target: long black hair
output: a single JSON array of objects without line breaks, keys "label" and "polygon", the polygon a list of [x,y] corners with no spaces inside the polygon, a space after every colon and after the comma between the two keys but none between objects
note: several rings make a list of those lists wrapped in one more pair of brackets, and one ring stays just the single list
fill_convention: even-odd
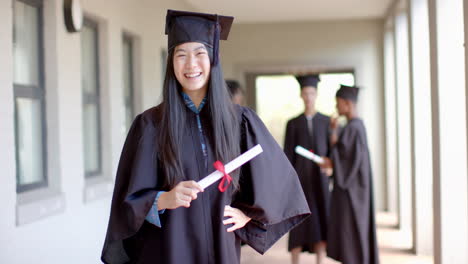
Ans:
[{"label": "long black hair", "polygon": [[[173,59],[175,48],[168,51],[166,71],[163,88],[163,101],[161,105],[162,109],[161,114],[160,135],[158,138],[158,143],[160,151],[159,156],[165,175],[165,187],[170,188],[174,187],[180,180],[184,179],[184,174],[181,161],[182,137],[185,130],[186,120],[186,115],[185,104],[182,98],[182,88],[175,76],[174,70]],[[239,122],[227,90],[219,60],[216,66],[211,65],[211,70],[207,92],[207,103],[211,118],[211,137],[215,158],[225,163],[230,161],[239,155],[240,151],[240,133]],[[238,178],[236,173],[231,173],[233,180],[233,186],[238,190]],[[213,60],[213,49],[205,45],[212,62]]]}]

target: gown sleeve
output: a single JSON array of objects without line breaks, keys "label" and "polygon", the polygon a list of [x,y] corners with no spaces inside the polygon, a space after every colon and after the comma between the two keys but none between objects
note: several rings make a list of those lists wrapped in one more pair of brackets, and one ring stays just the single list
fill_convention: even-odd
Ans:
[{"label": "gown sleeve", "polygon": [[163,191],[158,191],[155,200],[148,214],[145,219],[147,221],[156,226],[161,228],[162,227],[161,222],[159,215],[164,213],[165,211],[165,209],[161,210],[158,210],[158,200],[161,194],[165,192]]},{"label": "gown sleeve", "polygon": [[291,164],[295,164],[295,146],[296,148],[295,140],[294,135],[295,137],[293,122],[291,119],[290,121],[288,121],[285,134],[284,151]]},{"label": "gown sleeve", "polygon": [[362,140],[358,132],[350,126],[348,129],[344,130],[338,142],[331,151],[331,158],[333,162],[334,178],[335,183],[342,189],[347,189],[358,184],[364,184],[363,179],[360,179],[360,170],[363,159],[366,154]]},{"label": "gown sleeve", "polygon": [[241,168],[240,175],[240,189],[233,202],[233,206],[241,210],[252,219],[245,227],[235,231],[237,236],[244,242],[263,255],[273,244],[291,229],[310,215],[310,211],[297,175],[289,161],[280,147],[271,135],[263,123],[253,111],[247,108],[243,108],[241,128],[241,151],[244,152],[257,144],[262,146],[263,152]]},{"label": "gown sleeve", "polygon": [[143,223],[156,198],[158,178],[155,128],[152,121],[147,117],[140,115],[135,118],[129,131],[121,154],[116,177],[107,232],[102,252],[101,259],[104,263],[117,264],[126,263],[129,259],[124,249],[123,240],[132,236],[139,230]]}]

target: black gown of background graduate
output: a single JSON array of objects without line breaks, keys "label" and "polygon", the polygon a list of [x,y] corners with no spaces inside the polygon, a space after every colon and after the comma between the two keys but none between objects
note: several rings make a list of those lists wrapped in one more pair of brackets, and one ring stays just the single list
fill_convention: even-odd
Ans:
[{"label": "black gown of background graduate", "polygon": [[379,261],[376,234],[374,208],[372,174],[365,127],[361,119],[356,118],[349,121],[340,134],[337,144],[332,149],[331,154],[334,170],[334,187],[332,193],[330,212],[330,219],[329,223],[327,251],[328,256],[345,264],[378,264]]},{"label": "black gown of background graduate", "polygon": [[309,150],[313,150],[314,153],[321,156],[327,156],[329,151],[329,134],[330,118],[317,112],[312,119],[312,135],[309,133],[306,116],[302,114],[288,122],[286,132],[284,150],[286,155],[289,159],[298,174],[299,178],[311,212],[311,216],[293,229],[289,235],[288,250],[298,247],[302,247],[303,251],[308,251],[313,253],[313,244],[321,241],[325,241],[327,236],[327,220],[330,194],[329,191],[329,180],[327,176],[322,173],[319,166],[314,162],[295,153],[295,147],[299,145]]},{"label": "black gown of background graduate", "polygon": [[[234,194],[232,185],[226,192],[222,193],[217,188],[218,182],[210,186],[194,200],[189,208],[182,207],[172,210],[167,210],[160,216],[162,227],[157,227],[144,220],[153,203],[157,191],[163,190],[164,180],[162,165],[158,160],[159,151],[156,142],[161,111],[159,107],[151,108],[136,118],[130,130],[122,152],[117,174],[108,229],[102,254],[102,259],[105,263],[118,264],[122,263],[207,264],[240,264],[240,244],[242,240],[262,254],[293,227],[306,218],[310,213],[296,174],[283,152],[261,121],[252,110],[236,106],[239,118],[241,133],[241,153],[260,143],[264,151],[240,169],[240,191]],[[186,179],[198,181],[215,170],[211,165],[205,168],[203,155],[200,145],[199,133],[195,114],[187,108],[186,115],[187,121],[184,129],[182,163]],[[230,205],[241,210],[252,219],[244,228],[228,233],[222,222],[225,205]],[[211,138],[221,135],[211,135],[209,109],[207,104],[201,111],[200,115],[203,128],[207,138],[208,164],[215,162]]]}]

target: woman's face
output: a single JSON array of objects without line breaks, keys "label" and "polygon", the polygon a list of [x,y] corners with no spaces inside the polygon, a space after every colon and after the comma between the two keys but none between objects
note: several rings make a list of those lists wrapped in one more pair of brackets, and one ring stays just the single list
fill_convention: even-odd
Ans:
[{"label": "woman's face", "polygon": [[196,42],[190,42],[181,44],[175,47],[173,59],[174,71],[176,77],[182,87],[184,92],[187,93],[198,91],[201,89],[206,91],[210,75],[210,68],[211,66],[208,52],[204,44]]}]

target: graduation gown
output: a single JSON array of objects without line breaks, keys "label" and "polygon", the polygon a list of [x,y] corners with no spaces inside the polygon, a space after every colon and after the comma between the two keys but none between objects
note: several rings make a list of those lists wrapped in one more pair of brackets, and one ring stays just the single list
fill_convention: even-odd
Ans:
[{"label": "graduation gown", "polygon": [[[194,200],[189,208],[180,207],[160,214],[161,228],[144,220],[154,201],[157,191],[163,190],[164,181],[163,164],[158,160],[159,150],[156,143],[159,127],[160,107],[154,107],[136,117],[129,132],[120,158],[111,208],[109,223],[101,258],[103,262],[114,264],[126,263],[229,264],[240,264],[240,244],[242,240],[260,253],[264,252],[293,227],[306,218],[310,213],[295,172],[280,148],[256,114],[250,109],[236,106],[241,130],[241,153],[260,143],[264,151],[241,168],[239,179],[240,187],[239,192],[233,192],[232,184],[226,192],[222,193],[217,188],[218,182],[209,187]],[[186,180],[198,181],[215,170],[211,165],[215,161],[212,144],[210,124],[209,105],[205,105],[200,113],[201,122],[207,139],[208,162],[209,166],[205,168],[195,113],[186,108],[187,119],[182,142],[184,151],[181,158]],[[225,205],[230,205],[241,210],[252,219],[244,228],[228,233],[222,222]]]},{"label": "graduation gown", "polygon": [[337,143],[333,148],[331,152],[331,158],[334,165],[334,187],[332,192],[327,250],[328,256],[345,264],[378,264],[379,260],[376,235],[372,179],[372,174],[366,134],[365,128],[362,120],[358,119],[351,119],[341,132]]},{"label": "graduation gown", "polygon": [[321,156],[327,156],[329,151],[329,134],[330,118],[320,113],[316,113],[312,119],[312,136],[309,132],[307,124],[308,121],[304,114],[302,114],[288,122],[286,130],[284,149],[286,155],[297,172],[312,215],[293,229],[289,235],[288,246],[288,250],[298,247],[302,247],[303,251],[308,251],[313,253],[313,244],[321,241],[325,241],[327,236],[327,222],[330,193],[329,192],[329,180],[327,176],[322,173],[319,166],[314,162],[295,153],[295,147],[299,145]]}]

